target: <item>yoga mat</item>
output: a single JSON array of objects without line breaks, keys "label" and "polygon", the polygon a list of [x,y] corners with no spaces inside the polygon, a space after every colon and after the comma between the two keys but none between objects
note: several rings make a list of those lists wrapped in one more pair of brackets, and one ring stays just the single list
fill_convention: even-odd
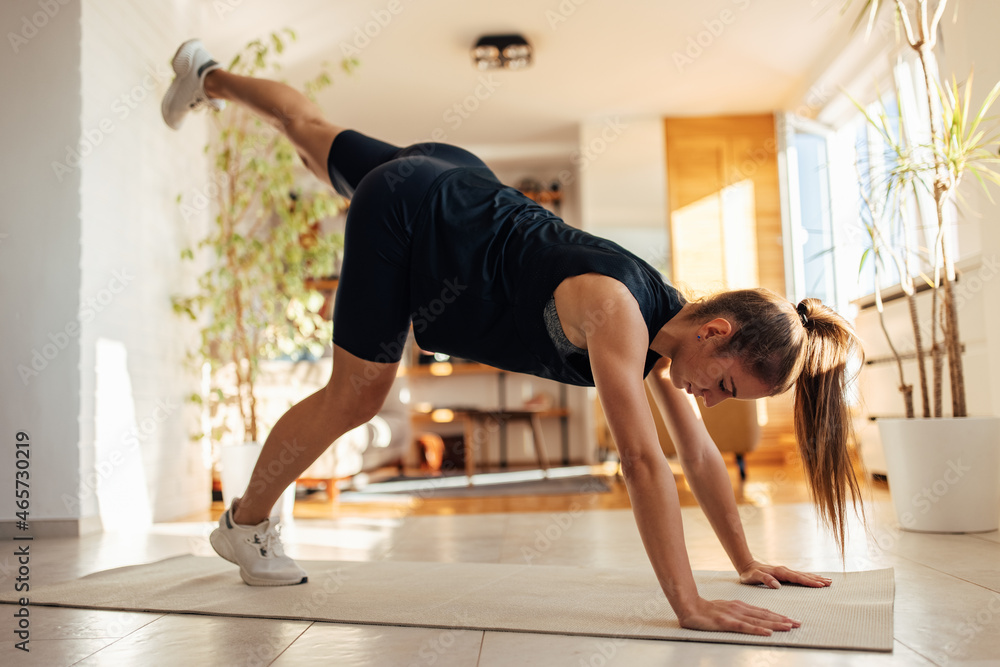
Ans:
[{"label": "yoga mat", "polygon": [[338,497],[339,502],[370,502],[373,496],[387,496],[398,501],[406,496],[429,498],[498,497],[524,495],[544,495],[606,493],[611,490],[605,478],[597,476],[580,476],[508,482],[483,481],[486,477],[502,479],[501,475],[486,475],[474,476],[474,486],[468,486],[466,475],[451,477],[427,478],[400,478],[369,484],[363,490],[342,492]]},{"label": "yoga mat", "polygon": [[[847,573],[827,572],[834,585],[820,589],[786,585],[778,590],[740,584],[735,572],[695,572],[700,594],[707,599],[739,599],[803,621],[801,628],[762,637],[725,632],[702,632],[680,628],[650,569],[611,569],[501,564],[377,561],[373,562],[300,562],[309,575],[308,584],[282,587],[250,587],[241,582],[236,567],[220,558],[187,556],[100,572],[70,582],[31,588],[30,604],[118,610],[201,614],[335,622],[577,635],[879,651],[892,651],[894,582],[892,569]],[[13,593],[4,592],[0,601],[16,601]]]}]

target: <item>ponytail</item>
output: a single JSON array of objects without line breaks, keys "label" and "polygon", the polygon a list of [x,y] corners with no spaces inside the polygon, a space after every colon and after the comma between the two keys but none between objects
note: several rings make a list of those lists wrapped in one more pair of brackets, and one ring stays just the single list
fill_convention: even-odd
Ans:
[{"label": "ponytail", "polygon": [[844,319],[817,299],[803,299],[796,309],[806,336],[802,357],[802,366],[795,382],[794,419],[796,438],[810,490],[824,523],[831,528],[842,556],[845,548],[845,515],[849,493],[854,510],[865,520],[859,483],[851,460],[849,444],[854,441],[851,415],[845,394],[848,382],[847,366],[852,354],[863,353],[858,336]]},{"label": "ponytail", "polygon": [[847,366],[852,354],[864,355],[859,339],[848,322],[818,299],[806,298],[795,308],[789,301],[766,289],[759,288],[721,292],[697,301],[691,316],[703,322],[719,316],[731,318],[735,328],[726,345],[718,350],[719,354],[739,358],[752,374],[772,389],[771,395],[777,395],[794,388],[794,419],[796,439],[810,493],[823,521],[831,529],[843,558],[846,532],[845,514],[849,495],[855,511],[865,521],[860,486],[853,467],[849,448],[854,441],[851,416],[845,393],[849,380]]}]

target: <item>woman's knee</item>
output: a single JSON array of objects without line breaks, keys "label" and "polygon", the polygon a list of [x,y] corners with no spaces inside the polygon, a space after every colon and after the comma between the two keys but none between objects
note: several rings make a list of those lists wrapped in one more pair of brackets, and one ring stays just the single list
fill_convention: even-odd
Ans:
[{"label": "woman's knee", "polygon": [[372,396],[347,396],[342,393],[333,391],[328,386],[323,392],[323,400],[319,408],[317,418],[324,430],[328,430],[333,438],[367,423],[377,415],[381,408],[384,401]]},{"label": "woman's knee", "polygon": [[285,133],[295,147],[299,155],[309,170],[322,180],[328,182],[327,159],[333,141],[343,129],[328,122],[322,116],[304,115],[287,119],[284,126]]},{"label": "woman's knee", "polygon": [[351,404],[346,410],[349,423],[349,428],[355,428],[367,423],[375,417],[381,409],[384,403],[384,395],[381,399],[371,396],[365,396],[365,397]]},{"label": "woman's knee", "polygon": [[348,428],[354,428],[368,422],[380,412],[391,387],[391,383],[368,381],[362,376],[353,377],[356,382],[346,384],[332,380],[327,386],[325,392],[325,409],[331,413],[338,415],[339,419],[346,421]]},{"label": "woman's knee", "polygon": [[322,151],[327,152],[333,140],[343,129],[327,121],[323,116],[309,113],[296,116],[286,117],[284,124],[285,132],[292,141],[301,148],[306,149],[322,146]]}]

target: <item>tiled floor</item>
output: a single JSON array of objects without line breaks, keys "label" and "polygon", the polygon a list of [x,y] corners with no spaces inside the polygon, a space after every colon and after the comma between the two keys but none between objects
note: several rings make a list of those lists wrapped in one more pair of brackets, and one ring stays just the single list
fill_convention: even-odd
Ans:
[{"label": "tiled floor", "polygon": [[[94,611],[31,607],[30,654],[15,650],[11,616],[2,609],[0,664],[75,665],[205,665],[466,666],[542,665],[546,667],[673,665],[772,667],[782,666],[1000,664],[1000,535],[929,535],[900,532],[894,521],[886,492],[877,493],[868,538],[855,524],[846,563],[848,569],[896,568],[895,647],[893,654],[749,647],[705,643],[617,640],[578,637],[313,623],[309,622]],[[558,538],[541,542],[538,537],[558,519],[550,512],[297,520],[284,531],[290,554],[302,559],[457,561],[521,563],[530,548],[534,563],[610,567],[642,567],[648,564],[629,510],[596,509],[563,518]],[[101,534],[78,539],[40,540],[32,544],[31,585],[61,581],[99,570],[188,553],[209,555],[209,522],[158,524],[142,534]],[[814,513],[807,504],[740,505],[751,547],[759,558],[807,570],[834,571],[842,567],[832,541],[817,528]],[[730,565],[702,513],[695,507],[682,509],[687,543],[695,569],[728,569]],[[0,559],[0,586],[9,587],[15,574],[10,555]]]}]

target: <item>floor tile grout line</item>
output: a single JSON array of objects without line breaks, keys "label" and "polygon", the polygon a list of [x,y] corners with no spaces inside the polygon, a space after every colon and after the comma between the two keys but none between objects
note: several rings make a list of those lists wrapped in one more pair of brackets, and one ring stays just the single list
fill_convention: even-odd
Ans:
[{"label": "floor tile grout line", "polygon": [[476,667],[480,667],[483,649],[485,642],[486,631],[484,630],[482,633],[481,641],[477,658]]},{"label": "floor tile grout line", "polygon": [[996,590],[985,585],[964,578],[915,559],[895,552],[889,551],[894,556],[906,560],[912,563],[926,568],[930,570],[951,578],[958,580],[994,593],[1000,593],[1000,591]]},{"label": "floor tile grout line", "polygon": [[[895,556],[903,559],[932,571],[953,579],[964,582],[987,591],[994,593],[1000,593],[1000,592],[983,585],[944,571],[927,564],[894,552],[890,552]],[[943,667],[944,663],[940,663],[916,649],[906,644],[896,636],[894,630],[894,639],[907,648],[937,667]]]},{"label": "floor tile grout line", "polygon": [[79,660],[71,664],[70,667],[74,667],[95,656],[102,651],[115,644],[119,641],[125,637],[119,637],[104,646],[89,654],[85,656]]},{"label": "floor tile grout line", "polygon": [[[120,637],[114,638],[114,640],[70,665],[70,667],[78,665],[135,633],[153,623],[168,615],[161,613],[154,618],[134,629],[130,632]],[[112,613],[136,613],[134,612],[109,612]]]},{"label": "floor tile grout line", "polygon": [[299,635],[298,635],[283,649],[278,653],[272,661],[267,664],[272,665],[296,642],[311,628],[316,625],[316,621],[310,621],[302,631]]},{"label": "floor tile grout line", "polygon": [[922,658],[928,662],[936,667],[943,667],[942,663],[940,663],[928,656],[923,653],[919,650],[910,646],[898,638],[894,636],[894,641],[898,642],[898,643]]},{"label": "floor tile grout line", "polygon": [[961,581],[968,583],[972,585],[983,589],[992,593],[1000,594],[1000,590],[994,589],[987,585],[972,581],[963,577],[944,572],[940,570],[936,570],[936,568],[931,568],[933,569]]}]

